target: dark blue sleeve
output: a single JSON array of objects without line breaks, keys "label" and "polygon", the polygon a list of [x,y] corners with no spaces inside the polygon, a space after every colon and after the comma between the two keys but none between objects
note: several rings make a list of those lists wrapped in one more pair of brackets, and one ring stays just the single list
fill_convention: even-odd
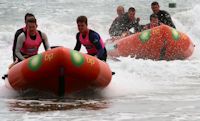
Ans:
[{"label": "dark blue sleeve", "polygon": [[100,35],[97,33],[93,31],[90,31],[89,38],[91,42],[92,44],[93,42],[93,44],[96,48],[98,52],[97,51],[97,56],[98,58],[103,56],[104,52],[104,49],[101,44],[100,39]]},{"label": "dark blue sleeve", "polygon": [[76,38],[77,41],[74,49],[75,50],[79,51],[81,48],[81,44],[79,38],[80,33],[77,33]]}]

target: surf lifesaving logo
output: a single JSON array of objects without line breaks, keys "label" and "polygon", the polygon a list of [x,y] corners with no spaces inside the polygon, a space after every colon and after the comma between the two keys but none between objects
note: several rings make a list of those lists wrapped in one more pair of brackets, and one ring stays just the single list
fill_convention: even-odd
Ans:
[{"label": "surf lifesaving logo", "polygon": [[42,63],[42,54],[37,54],[39,55],[36,55],[30,58],[32,59],[29,60],[28,67],[31,69],[29,70],[36,71],[41,67]]},{"label": "surf lifesaving logo", "polygon": [[82,54],[76,51],[72,50],[71,49],[70,54],[72,63],[76,66],[79,67],[84,63],[84,58]]}]

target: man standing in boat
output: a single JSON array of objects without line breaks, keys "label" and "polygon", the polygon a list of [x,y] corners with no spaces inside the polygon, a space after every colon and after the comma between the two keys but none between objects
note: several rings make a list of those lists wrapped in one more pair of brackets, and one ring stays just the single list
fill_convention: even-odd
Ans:
[{"label": "man standing in boat", "polygon": [[127,12],[118,19],[118,21],[114,21],[116,22],[112,24],[109,30],[110,37],[111,36],[121,36],[125,35],[130,34],[130,31],[128,30],[133,29],[134,29],[134,32],[131,33],[133,33],[140,32],[141,30],[141,26],[139,24],[140,18],[136,18],[135,15],[135,8],[131,7],[127,10],[129,11]]},{"label": "man standing in boat", "polygon": [[84,45],[89,55],[95,56],[99,59],[105,61],[106,61],[107,57],[107,52],[104,44],[103,41],[98,33],[90,29],[88,29],[88,25],[87,18],[86,16],[79,16],[77,19],[77,26],[79,31],[76,35],[76,41],[77,39],[76,44],[74,50],[80,51],[79,50],[81,49],[81,45]]},{"label": "man standing in boat", "polygon": [[17,39],[15,51],[14,51],[17,58],[18,62],[24,60],[24,59],[32,56],[37,54],[38,52],[39,46],[40,48],[41,43],[43,43],[45,50],[49,50],[50,49],[48,41],[46,34],[38,30],[37,29],[37,23],[35,18],[31,18],[27,20],[26,31],[21,33],[18,37]]},{"label": "man standing in boat", "polygon": [[152,2],[151,4],[151,8],[153,12],[153,14],[156,14],[157,15],[160,22],[171,27],[176,28],[173,22],[169,13],[163,10],[160,10],[160,8],[159,3],[155,1],[156,2]]}]

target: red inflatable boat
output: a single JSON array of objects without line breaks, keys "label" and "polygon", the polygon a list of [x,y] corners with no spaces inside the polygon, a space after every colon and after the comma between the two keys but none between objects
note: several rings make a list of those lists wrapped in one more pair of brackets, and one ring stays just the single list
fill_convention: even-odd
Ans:
[{"label": "red inflatable boat", "polygon": [[92,56],[86,54],[80,53],[76,51],[61,47],[56,48],[34,56],[23,61],[15,65],[9,70],[8,77],[8,81],[11,87],[15,89],[15,90],[36,89],[45,91],[49,91],[59,95],[62,95],[74,92],[83,90],[89,88],[103,88],[107,86],[110,82],[112,77],[112,73],[108,65],[104,62]]},{"label": "red inflatable boat", "polygon": [[113,41],[108,41],[106,44],[107,51],[109,56],[115,56],[113,57],[124,56],[129,56],[137,58],[149,59],[158,60],[168,60],[185,59],[191,56],[193,52],[194,48],[194,45],[188,36],[185,34],[165,25],[161,25],[161,26],[150,29],[133,35]]}]

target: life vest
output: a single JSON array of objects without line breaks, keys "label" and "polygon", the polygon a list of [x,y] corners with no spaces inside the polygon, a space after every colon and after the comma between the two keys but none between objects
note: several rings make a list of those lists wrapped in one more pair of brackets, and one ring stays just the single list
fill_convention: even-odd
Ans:
[{"label": "life vest", "polygon": [[36,55],[38,53],[38,49],[42,41],[42,39],[38,31],[36,31],[36,39],[34,40],[31,39],[30,36],[29,32],[27,30],[26,38],[23,44],[23,46],[20,51],[24,54],[32,56],[32,55]]},{"label": "life vest", "polygon": [[[89,54],[97,54],[98,51],[95,46],[91,41],[89,35],[90,37],[90,32],[93,30],[89,30],[88,35],[87,33],[85,38],[84,39],[81,33],[80,32],[79,37],[80,43],[84,45],[85,46],[88,53]],[[100,36],[100,42],[103,49],[105,45],[104,44]]]}]

